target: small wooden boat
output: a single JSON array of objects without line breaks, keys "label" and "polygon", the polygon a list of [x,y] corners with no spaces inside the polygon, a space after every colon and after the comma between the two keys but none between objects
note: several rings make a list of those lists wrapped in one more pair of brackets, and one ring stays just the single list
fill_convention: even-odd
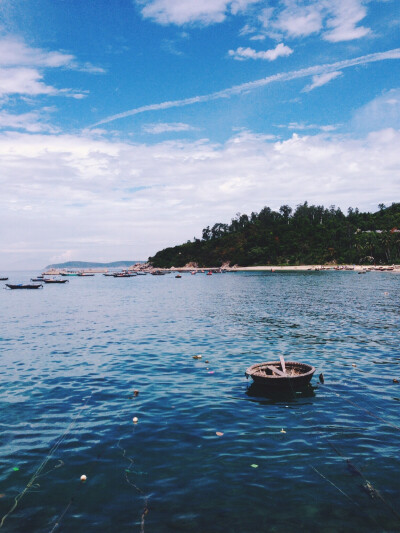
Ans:
[{"label": "small wooden boat", "polygon": [[177,278],[182,278],[182,275],[178,274],[174,277]]},{"label": "small wooden boat", "polygon": [[31,278],[31,281],[34,282],[44,282],[44,278],[42,277],[38,277],[36,278]]},{"label": "small wooden boat", "polygon": [[84,277],[92,277],[96,275],[93,273],[92,273],[81,272],[77,274],[77,276]]},{"label": "small wooden boat", "polygon": [[61,279],[43,279],[42,281],[47,284],[63,284],[69,282],[69,280],[65,279],[59,280]]},{"label": "small wooden boat", "polygon": [[6,286],[10,289],[38,289],[44,287],[40,284],[6,284]]},{"label": "small wooden boat", "polygon": [[266,362],[252,365],[245,372],[246,377],[251,376],[256,384],[275,391],[281,390],[290,391],[297,391],[302,389],[308,385],[315,371],[314,367],[308,364],[290,361],[286,362],[281,357],[281,361]]},{"label": "small wooden boat", "polygon": [[4,281],[8,280],[8,277],[2,277],[4,278],[0,278],[0,281]]}]

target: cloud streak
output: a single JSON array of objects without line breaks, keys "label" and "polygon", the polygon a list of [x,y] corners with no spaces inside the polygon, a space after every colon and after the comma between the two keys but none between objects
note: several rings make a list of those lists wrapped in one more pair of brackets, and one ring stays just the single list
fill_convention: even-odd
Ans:
[{"label": "cloud streak", "polygon": [[191,131],[197,129],[185,123],[157,123],[155,124],[148,124],[144,125],[142,129],[145,133],[154,134],[160,134],[168,132],[172,132]]},{"label": "cloud streak", "polygon": [[361,56],[355,58],[322,65],[317,65],[298,70],[280,73],[257,80],[233,86],[233,87],[205,95],[201,95],[183,99],[170,101],[142,106],[107,117],[97,122],[89,127],[94,127],[120,119],[151,111],[158,111],[167,109],[187,106],[199,103],[203,103],[237,95],[263,87],[273,83],[280,83],[312,76],[319,76],[352,67],[392,59],[400,59],[400,48],[390,50]]},{"label": "cloud streak", "polygon": [[273,49],[262,51],[257,51],[253,49],[240,47],[235,50],[229,50],[228,55],[233,57],[236,60],[258,59],[272,61],[276,60],[278,57],[291,55],[294,51],[289,47],[281,43],[280,43]]},{"label": "cloud streak", "polygon": [[303,92],[309,92],[314,89],[322,86],[327,84],[328,83],[332,80],[342,75],[343,74],[339,71],[332,71],[334,72],[330,72],[324,73],[320,75],[314,75],[312,79],[312,83],[307,86],[303,89]]}]

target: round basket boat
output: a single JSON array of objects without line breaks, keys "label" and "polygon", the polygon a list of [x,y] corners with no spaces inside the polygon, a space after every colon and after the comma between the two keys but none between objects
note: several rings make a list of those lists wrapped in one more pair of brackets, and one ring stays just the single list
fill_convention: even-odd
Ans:
[{"label": "round basket boat", "polygon": [[285,362],[286,370],[286,375],[284,375],[280,361],[267,362],[255,364],[249,367],[245,373],[246,377],[251,376],[256,384],[275,391],[282,390],[290,390],[295,391],[300,390],[308,385],[315,371],[314,367],[308,364],[296,362]]}]

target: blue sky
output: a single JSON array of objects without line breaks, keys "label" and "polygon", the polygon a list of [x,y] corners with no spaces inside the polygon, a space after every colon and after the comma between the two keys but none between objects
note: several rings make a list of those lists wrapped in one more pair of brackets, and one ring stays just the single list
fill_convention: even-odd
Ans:
[{"label": "blue sky", "polygon": [[0,137],[1,223],[0,269],[32,267],[40,268],[51,262],[69,260],[92,260],[145,259],[160,249],[200,235],[203,227],[218,222],[227,222],[238,212],[258,211],[266,205],[276,210],[283,204],[294,206],[303,202],[375,211],[378,204],[400,201],[400,12],[398,0],[100,0],[83,2],[79,0],[0,0]]}]

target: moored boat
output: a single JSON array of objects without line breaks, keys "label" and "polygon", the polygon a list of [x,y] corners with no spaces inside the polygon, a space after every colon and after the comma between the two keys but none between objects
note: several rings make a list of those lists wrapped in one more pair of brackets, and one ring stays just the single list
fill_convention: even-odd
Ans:
[{"label": "moored boat", "polygon": [[43,288],[43,285],[39,284],[6,284],[6,286],[10,289],[36,289]]},{"label": "moored boat", "polygon": [[42,281],[47,284],[62,284],[67,283],[70,281],[66,279],[59,280],[61,279],[46,279],[46,278],[42,280]]}]

